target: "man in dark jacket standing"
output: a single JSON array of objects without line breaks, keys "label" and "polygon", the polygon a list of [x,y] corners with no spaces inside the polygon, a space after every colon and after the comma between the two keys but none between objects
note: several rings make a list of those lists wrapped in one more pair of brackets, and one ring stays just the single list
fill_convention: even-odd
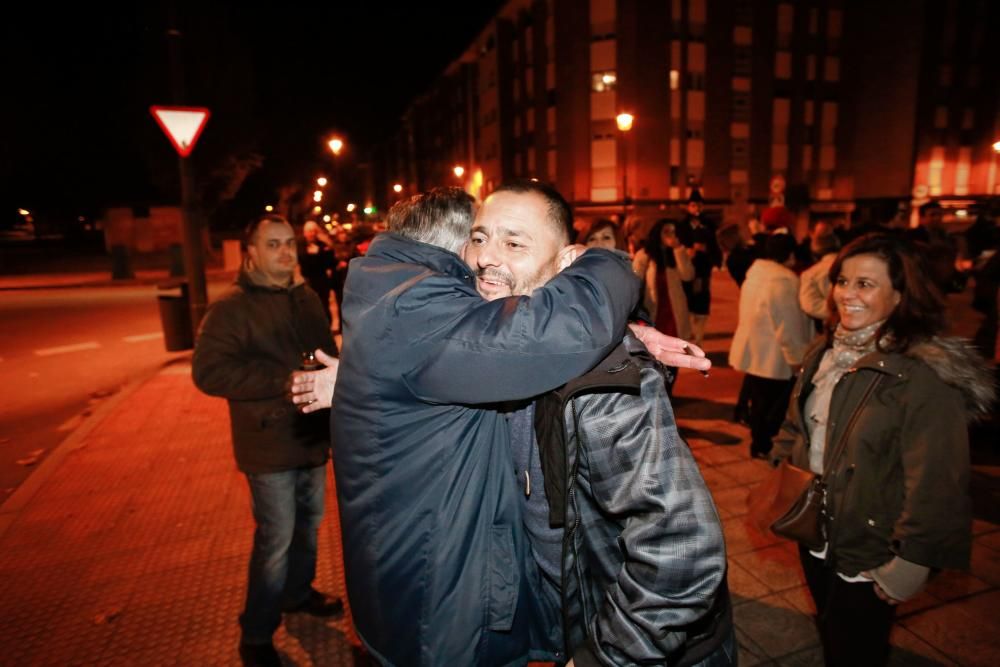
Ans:
[{"label": "man in dark jacket standing", "polygon": [[[377,661],[387,665],[520,665],[529,659],[535,620],[532,610],[530,551],[526,544],[511,463],[507,422],[490,404],[500,401],[526,398],[551,389],[591,368],[621,340],[628,315],[638,298],[638,284],[627,261],[605,250],[589,250],[556,278],[530,296],[485,302],[476,291],[476,283],[494,284],[506,277],[485,271],[477,276],[457,254],[469,238],[474,200],[458,188],[440,188],[395,205],[388,215],[389,232],[374,239],[365,257],[353,260],[344,291],[344,344],[333,401],[334,455],[349,599],[358,633]],[[487,197],[481,210],[512,217],[519,214],[502,188]],[[538,197],[532,210],[538,216],[565,215]]]},{"label": "man in dark jacket standing", "polygon": [[271,637],[280,624],[282,611],[299,611],[328,617],[342,612],[342,602],[325,597],[311,586],[315,575],[318,528],[324,508],[325,467],[329,454],[328,430],[323,416],[300,414],[286,395],[290,374],[301,366],[304,353],[318,349],[337,354],[319,297],[296,276],[296,241],[293,229],[283,217],[271,214],[251,223],[246,232],[247,259],[232,290],[209,309],[199,333],[192,364],[194,382],[204,393],[228,399],[232,437],[237,466],[248,478],[256,526],[245,606],[240,621],[242,631],[240,654],[246,665],[281,665]]}]

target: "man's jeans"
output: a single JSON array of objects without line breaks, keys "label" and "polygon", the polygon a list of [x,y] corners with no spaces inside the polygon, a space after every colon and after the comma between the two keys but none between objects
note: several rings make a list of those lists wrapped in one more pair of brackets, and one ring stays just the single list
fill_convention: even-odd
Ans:
[{"label": "man's jeans", "polygon": [[304,601],[310,592],[316,569],[318,528],[323,514],[326,473],[324,466],[272,473],[247,474],[251,495],[252,509],[256,524],[253,549],[250,561],[246,604],[240,619],[243,642],[251,644],[264,644],[270,642],[273,634],[280,624],[282,609],[294,606]]}]

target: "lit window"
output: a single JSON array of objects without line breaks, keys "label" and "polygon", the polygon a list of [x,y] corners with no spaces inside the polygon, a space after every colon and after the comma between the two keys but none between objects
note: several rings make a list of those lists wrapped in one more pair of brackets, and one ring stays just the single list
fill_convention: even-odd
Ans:
[{"label": "lit window", "polygon": [[706,68],[706,48],[704,43],[692,41],[688,43],[688,58],[687,69],[691,72],[705,72]]},{"label": "lit window", "polygon": [[827,56],[824,61],[824,80],[833,82],[839,81],[839,57]]},{"label": "lit window", "polygon": [[699,169],[704,166],[704,139],[691,139],[687,141],[687,166],[690,168]]},{"label": "lit window", "polygon": [[616,73],[613,71],[607,71],[603,72],[596,72],[592,74],[592,92],[604,92],[614,90],[616,86],[617,80]]},{"label": "lit window", "polygon": [[835,167],[835,146],[831,145],[826,145],[820,147],[820,169],[826,171],[832,171]]},{"label": "lit window", "polygon": [[752,43],[752,28],[745,26],[735,26],[733,32],[733,43],[740,46],[750,46]]},{"label": "lit window", "polygon": [[931,155],[928,167],[928,178],[929,194],[932,196],[940,196],[942,193],[942,178],[944,167],[945,148],[942,146],[932,148]]},{"label": "lit window", "polygon": [[967,130],[973,128],[974,124],[974,110],[971,108],[966,108],[963,113],[962,124],[962,129]]},{"label": "lit window", "polygon": [[701,121],[705,120],[705,93],[702,91],[690,91],[687,95],[687,116],[688,120]]},{"label": "lit window", "polygon": [[832,9],[828,12],[827,19],[827,36],[831,39],[837,39],[841,37],[842,29],[842,13],[840,10]]},{"label": "lit window", "polygon": [[791,79],[791,54],[786,51],[777,51],[775,59],[775,76],[779,79]]},{"label": "lit window", "polygon": [[731,138],[737,139],[748,138],[750,133],[749,123],[731,123]]},{"label": "lit window", "polygon": [[944,106],[939,106],[935,108],[934,123],[934,127],[938,129],[943,129],[948,127],[948,109]]},{"label": "lit window", "polygon": [[678,90],[680,85],[680,72],[675,69],[671,69],[669,73],[670,90]]},{"label": "lit window", "polygon": [[751,79],[748,77],[734,77],[732,80],[732,90],[738,92],[750,92],[751,88]]},{"label": "lit window", "polygon": [[954,194],[959,195],[967,195],[969,192],[969,180],[971,168],[971,147],[964,146],[959,149],[958,160],[956,164]]},{"label": "lit window", "polygon": [[777,20],[777,29],[778,33],[790,34],[793,30],[794,16],[794,7],[790,4],[783,3],[778,5]]}]

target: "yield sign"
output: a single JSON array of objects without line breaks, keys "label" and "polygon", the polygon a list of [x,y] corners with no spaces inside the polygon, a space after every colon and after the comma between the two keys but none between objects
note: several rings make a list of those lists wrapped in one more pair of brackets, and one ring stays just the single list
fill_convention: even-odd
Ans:
[{"label": "yield sign", "polygon": [[209,109],[200,107],[181,107],[151,106],[150,110],[155,119],[181,157],[189,157],[210,115]]}]

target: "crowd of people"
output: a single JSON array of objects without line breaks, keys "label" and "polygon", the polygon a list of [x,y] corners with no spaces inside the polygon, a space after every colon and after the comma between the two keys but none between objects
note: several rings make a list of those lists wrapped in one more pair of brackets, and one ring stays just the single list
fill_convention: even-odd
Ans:
[{"label": "crowd of people", "polygon": [[[822,221],[799,243],[788,224],[717,229],[695,190],[681,219],[661,218],[639,228],[599,218],[577,235],[572,209],[556,190],[535,180],[503,183],[479,205],[459,188],[438,188],[396,203],[387,215],[387,228],[360,252],[338,233],[331,241],[319,226],[306,223],[300,239],[282,216],[266,215],[246,229],[247,259],[232,292],[212,305],[196,343],[192,375],[202,391],[228,399],[237,464],[248,479],[256,524],[239,647],[245,665],[280,665],[271,639],[284,613],[341,614],[343,603],[312,588],[327,461],[333,455],[348,596],[357,632],[373,661],[383,665],[504,665],[543,661],[563,665],[736,665],[737,655],[721,523],[709,490],[675,422],[670,395],[678,368],[709,369],[702,348],[714,274],[724,264],[740,286],[739,318],[728,362],[746,375],[734,418],[750,425],[750,455],[775,463],[784,457],[826,481],[822,550],[801,548],[802,571],[818,610],[817,623],[827,665],[886,664],[895,605],[915,595],[938,570],[966,566],[971,543],[967,421],[992,410],[993,379],[973,346],[947,335],[942,294],[962,278],[945,267],[944,257],[988,281],[996,247],[996,227],[973,230],[980,251],[968,264],[939,246],[952,243],[928,209],[925,230],[870,230],[852,240]],[[343,336],[339,352],[333,337],[335,319]],[[992,309],[995,344],[996,275]]]}]

